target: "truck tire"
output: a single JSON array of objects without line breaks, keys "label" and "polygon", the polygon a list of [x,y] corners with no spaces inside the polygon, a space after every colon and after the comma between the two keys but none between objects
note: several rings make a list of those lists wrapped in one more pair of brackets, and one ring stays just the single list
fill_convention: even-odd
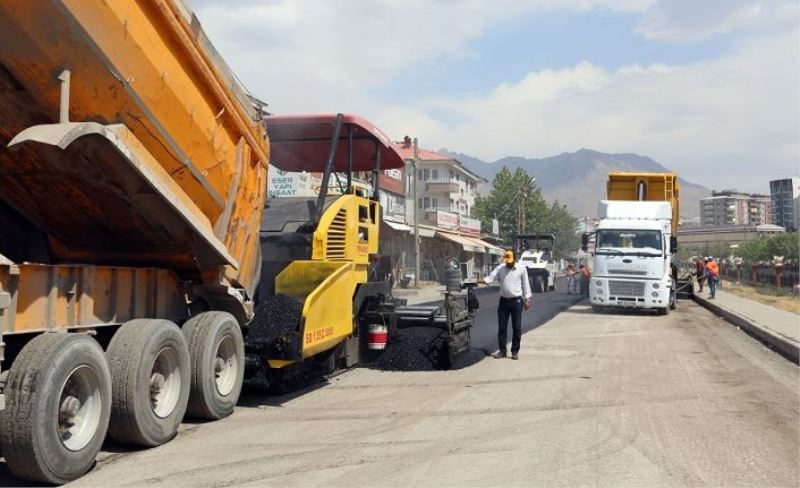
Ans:
[{"label": "truck tire", "polygon": [[670,300],[669,309],[671,310],[675,310],[676,308],[677,296],[677,281],[673,277],[672,284],[672,288],[670,294]]},{"label": "truck tire", "polygon": [[63,484],[81,477],[93,466],[107,432],[111,407],[111,377],[103,350],[93,338],[82,334],[44,333],[32,339],[22,350],[12,365],[4,391],[7,402],[6,408],[0,415],[3,428],[0,432],[0,442],[9,470],[19,478],[40,483]]},{"label": "truck tire", "polygon": [[669,314],[670,308],[669,306],[666,307],[657,309],[658,315],[666,316]]},{"label": "truck tire", "polygon": [[244,374],[244,345],[242,333],[239,324],[230,313],[218,311],[202,312],[191,318],[181,327],[188,345],[190,364],[190,391],[187,410],[188,415],[196,418],[214,420],[224,418],[233,412],[241,392]]},{"label": "truck tire", "polygon": [[113,336],[107,351],[112,380],[112,404],[109,434],[119,442],[151,447],[164,444],[175,436],[186,411],[189,392],[190,361],[186,341],[178,326],[168,320],[150,319],[136,319],[125,323]]},{"label": "truck tire", "polygon": [[602,314],[606,311],[605,307],[600,305],[592,304],[591,306],[592,312],[598,314]]},{"label": "truck tire", "polygon": [[537,275],[533,277],[533,284],[532,291],[535,293],[543,293],[545,290],[545,284],[544,279],[541,275]]}]

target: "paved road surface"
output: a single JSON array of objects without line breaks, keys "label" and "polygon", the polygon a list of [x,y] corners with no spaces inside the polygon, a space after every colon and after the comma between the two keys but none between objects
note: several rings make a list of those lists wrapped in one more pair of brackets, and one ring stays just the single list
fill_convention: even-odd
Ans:
[{"label": "paved road surface", "polygon": [[[566,295],[566,281],[561,279],[556,282],[557,288],[555,292],[538,293],[533,295],[532,308],[522,314],[522,324],[523,334],[540,326],[561,312],[567,309],[574,303],[580,299],[577,295]],[[498,349],[497,336],[497,307],[499,299],[499,291],[484,295],[479,295],[479,300],[481,307],[476,318],[476,325],[471,332],[472,346],[477,349],[482,349],[488,353],[493,353]],[[511,341],[511,328],[509,319],[508,334],[508,340]]]},{"label": "paved road surface", "polygon": [[587,485],[614,486],[799,486],[799,368],[694,304],[682,302],[679,310],[664,318],[651,315],[592,315],[585,305],[577,305],[524,335],[520,361],[488,359],[460,371],[403,373],[356,369],[296,396],[276,397],[248,396],[233,417],[212,424],[185,424],[179,437],[163,447],[130,453],[104,453],[97,468],[74,486],[564,486]]}]

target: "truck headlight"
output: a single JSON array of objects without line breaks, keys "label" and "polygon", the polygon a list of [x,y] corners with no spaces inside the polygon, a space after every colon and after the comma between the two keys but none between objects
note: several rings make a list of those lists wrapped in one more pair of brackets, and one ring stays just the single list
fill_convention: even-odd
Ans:
[{"label": "truck headlight", "polygon": [[652,292],[651,294],[654,298],[658,297],[658,292]]},{"label": "truck headlight", "polygon": [[602,282],[600,280],[596,280],[595,283],[597,287],[602,287]]},{"label": "truck headlight", "polygon": [[659,289],[660,287],[661,286],[657,283],[654,283],[653,286],[654,289]]}]

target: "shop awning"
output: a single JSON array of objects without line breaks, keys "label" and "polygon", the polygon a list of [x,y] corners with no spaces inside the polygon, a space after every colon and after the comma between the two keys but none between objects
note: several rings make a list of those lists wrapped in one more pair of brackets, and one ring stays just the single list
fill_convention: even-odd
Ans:
[{"label": "shop awning", "polygon": [[504,250],[501,248],[481,239],[474,237],[465,237],[475,242],[479,246],[485,247],[485,253],[501,256],[504,254]]},{"label": "shop awning", "polygon": [[[419,236],[422,237],[431,238],[435,236],[435,230],[429,226],[419,225]],[[414,235],[415,231],[413,226],[409,226],[409,232]]]},{"label": "shop awning", "polygon": [[460,245],[465,251],[470,252],[477,252],[482,253],[486,252],[486,247],[479,245],[468,237],[461,236],[457,234],[446,233],[437,231],[436,234],[438,236],[451,241]]},{"label": "shop awning", "polygon": [[413,234],[413,229],[409,226],[405,224],[397,222],[390,221],[384,219],[383,222],[393,229],[399,231],[404,231],[402,232],[411,231]]}]

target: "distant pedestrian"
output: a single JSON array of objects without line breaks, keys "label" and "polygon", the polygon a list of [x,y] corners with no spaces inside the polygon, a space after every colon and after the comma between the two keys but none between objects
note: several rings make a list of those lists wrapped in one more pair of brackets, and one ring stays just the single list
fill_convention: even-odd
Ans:
[{"label": "distant pedestrian", "polygon": [[567,294],[578,294],[578,280],[577,273],[572,263],[568,263],[566,268],[567,284]]},{"label": "distant pedestrian", "polygon": [[702,293],[704,284],[706,277],[706,271],[705,266],[707,262],[707,258],[697,258],[695,261],[695,270],[696,280],[699,288],[699,292]]},{"label": "distant pedestrian", "polygon": [[709,286],[710,294],[708,298],[715,299],[716,291],[719,279],[719,268],[717,264],[714,260],[714,256],[709,256],[706,265],[706,272]]},{"label": "distant pedestrian", "polygon": [[532,295],[526,268],[521,265],[517,265],[514,252],[508,249],[503,256],[503,262],[494,269],[483,281],[488,284],[495,282],[500,283],[500,298],[497,311],[498,317],[498,351],[494,357],[499,359],[506,356],[508,319],[511,318],[512,324],[512,343],[511,347],[512,359],[517,360],[521,342],[521,315],[523,308],[527,311],[530,307]]},{"label": "distant pedestrian", "polygon": [[589,297],[589,285],[591,274],[591,272],[587,265],[581,263],[579,267],[580,275],[580,288],[582,296]]}]

